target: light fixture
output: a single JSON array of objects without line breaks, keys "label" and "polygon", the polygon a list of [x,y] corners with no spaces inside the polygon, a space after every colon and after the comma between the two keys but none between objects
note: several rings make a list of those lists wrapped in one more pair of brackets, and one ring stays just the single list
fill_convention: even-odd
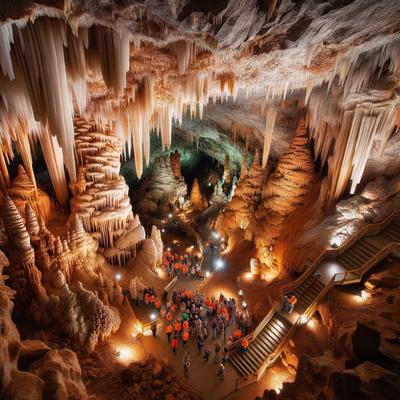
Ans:
[{"label": "light fixture", "polygon": [[219,259],[218,258],[215,262],[216,269],[219,269],[223,267],[224,265],[224,264],[223,260]]},{"label": "light fixture", "polygon": [[122,275],[120,273],[116,273],[115,276],[115,278],[118,282],[122,277]]},{"label": "light fixture", "polygon": [[242,303],[242,307],[245,308],[247,307],[247,305],[246,301],[243,301]]},{"label": "light fixture", "polygon": [[167,251],[170,252],[171,250],[170,246],[169,248],[168,246]]},{"label": "light fixture", "polygon": [[238,292],[239,297],[240,296],[243,296],[243,291],[241,288]]},{"label": "light fixture", "polygon": [[173,216],[172,212],[171,214],[170,212],[168,215],[168,219],[169,217],[171,219]]},{"label": "light fixture", "polygon": [[299,324],[303,325],[307,323],[308,321],[308,316],[304,314],[300,316],[299,319]]},{"label": "light fixture", "polygon": [[131,348],[127,346],[122,345],[116,347],[116,354],[117,358],[123,361],[128,361],[133,359],[133,352]]},{"label": "light fixture", "polygon": [[367,300],[369,298],[370,294],[365,290],[361,290],[361,291],[360,295],[363,300]]},{"label": "light fixture", "polygon": [[165,233],[165,229],[163,227],[162,232],[163,233]]},{"label": "light fixture", "polygon": [[205,274],[207,278],[210,276],[210,272],[208,271],[207,270]]},{"label": "light fixture", "polygon": [[156,318],[156,315],[153,313],[151,315],[150,313],[150,318],[153,322]]}]

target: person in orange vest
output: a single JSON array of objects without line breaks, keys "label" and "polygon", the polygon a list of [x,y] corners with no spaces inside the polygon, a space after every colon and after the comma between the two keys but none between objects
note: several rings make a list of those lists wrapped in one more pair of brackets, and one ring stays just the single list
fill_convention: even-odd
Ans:
[{"label": "person in orange vest", "polygon": [[239,340],[240,339],[242,334],[240,329],[235,329],[234,334],[234,336],[235,340]]},{"label": "person in orange vest", "polygon": [[289,311],[287,312],[291,313],[293,312],[294,308],[297,303],[297,297],[295,295],[291,295],[288,302],[289,302]]},{"label": "person in orange vest", "polygon": [[173,302],[170,307],[171,312],[175,312],[176,310],[176,306]]},{"label": "person in orange vest", "polygon": [[166,316],[168,322],[170,323],[171,322],[173,317],[172,316],[171,312],[168,312]]},{"label": "person in orange vest", "polygon": [[165,327],[165,331],[166,333],[168,338],[168,342],[170,342],[171,338],[172,331],[173,329],[171,324],[169,324]]},{"label": "person in orange vest", "polygon": [[177,336],[173,336],[175,337],[172,339],[171,345],[173,353],[174,354],[176,354],[176,350],[178,345],[178,340]]},{"label": "person in orange vest", "polygon": [[144,301],[145,299],[145,304],[147,305],[149,303],[150,295],[151,294],[147,293],[145,295]]},{"label": "person in orange vest", "polygon": [[150,304],[151,303],[154,303],[155,301],[155,296],[153,295],[151,295],[149,299]]},{"label": "person in orange vest", "polygon": [[189,328],[189,323],[186,319],[185,322],[184,320],[182,326],[184,330],[188,330]]},{"label": "person in orange vest", "polygon": [[161,307],[161,303],[159,299],[156,299],[154,303],[156,308],[157,308],[159,311]]},{"label": "person in orange vest", "polygon": [[189,340],[189,332],[186,330],[184,330],[182,335],[183,347],[186,348],[187,341]]},{"label": "person in orange vest", "polygon": [[246,354],[248,347],[249,344],[247,339],[245,338],[243,338],[241,343],[241,347],[242,355]]},{"label": "person in orange vest", "polygon": [[176,335],[180,337],[181,333],[182,326],[180,322],[178,321],[176,321],[174,326],[175,332]]}]

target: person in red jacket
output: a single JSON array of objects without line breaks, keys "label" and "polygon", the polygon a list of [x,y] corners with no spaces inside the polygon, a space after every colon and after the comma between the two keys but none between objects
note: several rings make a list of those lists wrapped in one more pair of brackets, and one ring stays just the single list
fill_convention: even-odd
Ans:
[{"label": "person in red jacket", "polygon": [[172,329],[172,325],[168,324],[165,328],[165,332],[166,332],[168,338],[168,342],[170,342],[173,328]]},{"label": "person in red jacket", "polygon": [[176,350],[178,345],[178,340],[177,336],[173,336],[175,337],[172,339],[171,345],[173,353],[174,354],[176,354]]},{"label": "person in red jacket", "polygon": [[177,320],[175,323],[174,327],[175,331],[175,335],[179,336],[180,338],[182,327],[181,323]]},{"label": "person in red jacket", "polygon": [[249,344],[247,339],[245,338],[243,338],[241,344],[242,355],[245,355],[247,351],[248,347]]},{"label": "person in red jacket", "polygon": [[189,339],[189,332],[186,330],[185,330],[182,335],[183,347],[186,348],[186,345]]}]

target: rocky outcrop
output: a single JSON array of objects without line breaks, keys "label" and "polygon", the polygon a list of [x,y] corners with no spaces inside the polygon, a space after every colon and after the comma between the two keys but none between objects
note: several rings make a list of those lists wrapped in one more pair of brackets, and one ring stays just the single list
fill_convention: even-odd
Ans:
[{"label": "rocky outcrop", "polygon": [[215,226],[218,231],[229,237],[235,235],[236,232],[241,231],[245,234],[248,239],[252,239],[252,234],[255,210],[260,203],[262,186],[268,174],[268,170],[262,168],[258,152],[256,152],[252,163],[247,173],[247,165],[244,157],[240,179],[235,189],[235,192],[231,200],[219,215]]},{"label": "rocky outcrop", "polygon": [[155,160],[153,170],[150,176],[147,176],[145,180],[141,183],[140,192],[138,196],[138,208],[146,215],[152,215],[160,218],[164,217],[163,213],[167,211],[169,206],[177,204],[182,205],[185,197],[187,194],[187,188],[182,176],[176,178],[171,167],[170,157],[166,155]]},{"label": "rocky outcrop", "polygon": [[201,192],[199,182],[197,177],[195,177],[193,181],[192,186],[190,198],[190,200],[195,210],[203,211],[206,208],[208,204],[206,199],[203,196]]},{"label": "rocky outcrop", "polygon": [[3,268],[8,265],[8,260],[0,250],[0,324],[2,328],[0,338],[0,398],[7,400],[21,400],[25,399],[40,400],[45,399],[63,400],[70,398],[82,400],[87,399],[86,390],[81,379],[81,369],[75,353],[68,349],[52,350],[42,342],[35,340],[29,340],[21,341],[19,333],[11,318],[13,306],[11,299],[14,292],[4,284]]},{"label": "rocky outcrop", "polygon": [[8,193],[22,214],[26,203],[29,203],[35,213],[46,221],[50,219],[52,212],[55,208],[49,196],[44,191],[39,188],[35,187],[23,166],[19,163],[18,168],[18,173],[14,180],[11,183]]},{"label": "rocky outcrop", "polygon": [[160,360],[150,357],[141,362],[133,362],[128,365],[124,365],[115,359],[115,353],[109,348],[104,346],[101,350],[101,354],[95,353],[83,360],[83,378],[87,387],[88,392],[95,397],[101,397],[105,399],[110,399],[117,398],[123,400],[135,400],[157,398],[168,400],[178,399],[185,400],[194,400],[198,398],[195,394],[191,394],[187,387],[180,384],[180,379],[169,364],[167,359]]}]

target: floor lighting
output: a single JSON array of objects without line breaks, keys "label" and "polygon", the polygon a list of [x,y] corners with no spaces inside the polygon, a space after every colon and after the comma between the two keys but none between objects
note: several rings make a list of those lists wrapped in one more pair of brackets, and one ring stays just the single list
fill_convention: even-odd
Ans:
[{"label": "floor lighting", "polygon": [[217,259],[215,262],[216,269],[220,269],[224,266],[224,262],[220,259]]},{"label": "floor lighting", "polygon": [[150,313],[150,318],[153,322],[156,318],[156,315],[153,313],[151,315]]},{"label": "floor lighting", "polygon": [[208,271],[207,270],[205,274],[207,278],[210,276],[210,272]]},{"label": "floor lighting", "polygon": [[247,305],[246,301],[243,301],[242,303],[242,307],[245,308],[247,307]]},{"label": "floor lighting", "polygon": [[243,290],[240,289],[238,292],[239,297],[240,296],[243,296]]},{"label": "floor lighting", "polygon": [[122,277],[122,275],[120,273],[116,273],[115,276],[115,278],[118,282]]}]

